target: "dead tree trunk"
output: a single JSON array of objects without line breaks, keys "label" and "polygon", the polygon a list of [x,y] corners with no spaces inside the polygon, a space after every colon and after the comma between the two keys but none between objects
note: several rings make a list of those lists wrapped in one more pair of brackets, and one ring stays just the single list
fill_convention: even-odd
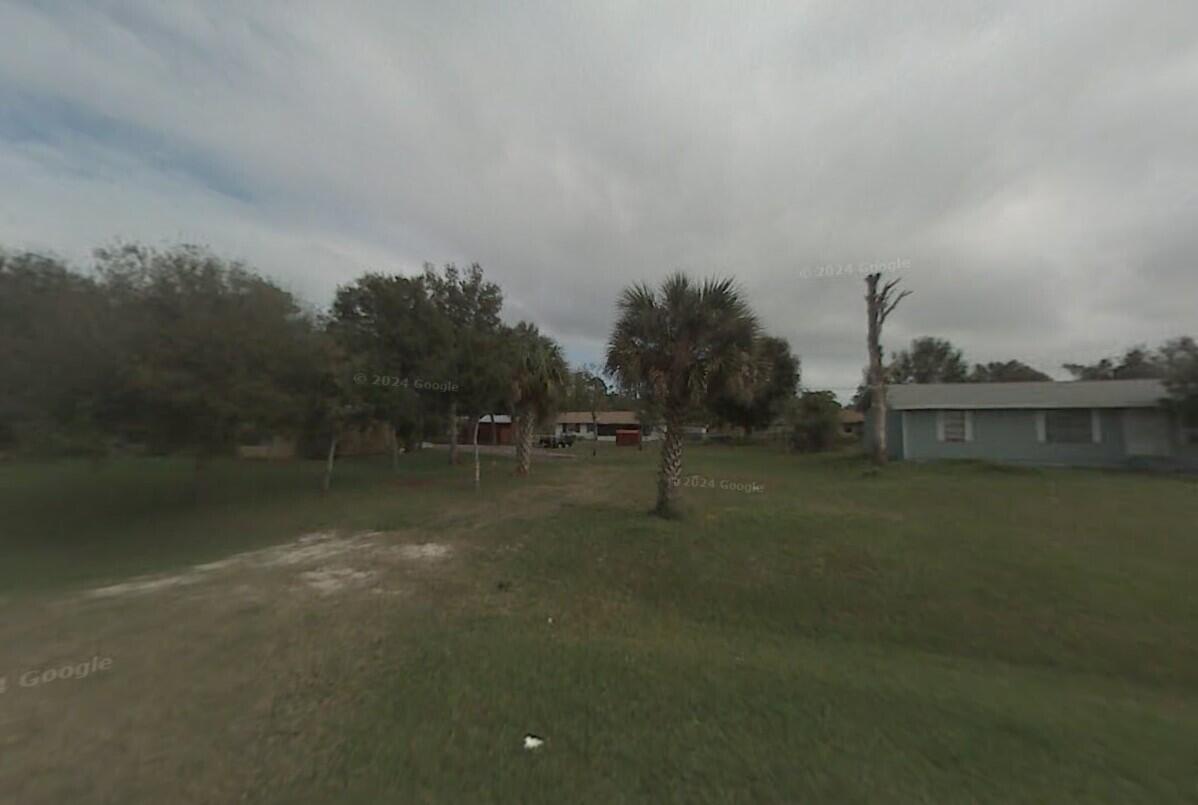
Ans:
[{"label": "dead tree trunk", "polygon": [[450,440],[449,455],[449,463],[454,466],[458,461],[458,433],[457,400],[451,400],[449,408]]},{"label": "dead tree trunk", "polygon": [[909,295],[912,291],[906,290],[894,295],[899,279],[894,279],[884,284],[879,291],[878,285],[881,274],[876,273],[866,276],[867,292],[866,296],[868,320],[867,341],[869,364],[870,414],[872,426],[872,460],[877,465],[882,466],[888,461],[887,446],[885,379],[881,341],[882,328],[886,319],[902,299]]}]

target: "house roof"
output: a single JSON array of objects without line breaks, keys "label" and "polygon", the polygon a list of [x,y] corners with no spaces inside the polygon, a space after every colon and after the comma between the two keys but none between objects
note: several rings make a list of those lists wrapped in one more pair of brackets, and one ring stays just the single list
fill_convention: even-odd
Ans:
[{"label": "house roof", "polygon": [[847,407],[839,412],[839,419],[842,424],[855,424],[864,422],[864,413]]},{"label": "house roof", "polygon": [[1103,408],[1156,407],[1167,394],[1163,384],[1157,379],[1094,381],[920,384],[906,384],[887,386],[886,396],[889,407],[896,410],[942,409]]},{"label": "house roof", "polygon": [[[634,411],[623,410],[625,411],[597,411],[597,423],[603,425],[636,425],[640,423]],[[559,413],[555,421],[558,424],[586,424],[592,422],[592,411],[571,411]]]},{"label": "house roof", "polygon": [[479,417],[479,422],[484,423],[507,424],[511,424],[511,419],[509,415],[502,415],[486,414]]}]

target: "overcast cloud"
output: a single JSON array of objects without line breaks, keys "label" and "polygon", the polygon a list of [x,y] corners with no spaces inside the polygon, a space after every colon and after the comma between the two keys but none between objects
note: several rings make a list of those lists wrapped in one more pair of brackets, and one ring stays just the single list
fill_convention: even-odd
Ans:
[{"label": "overcast cloud", "polygon": [[768,330],[786,337],[803,360],[805,386],[851,393],[865,361],[863,282],[857,277],[803,278],[803,268],[906,259],[905,286],[915,290],[888,322],[885,344],[894,350],[920,334],[948,337],[974,362],[1018,358],[1061,378],[1060,363],[1095,359],[1134,344],[1198,331],[1198,4],[1186,2],[870,3],[447,3],[17,3],[0,1],[0,245],[52,250],[83,265],[91,248],[119,237],[153,243],[198,242],[247,261],[314,304],[325,305],[336,286],[369,269],[413,273],[423,261],[479,262],[506,293],[508,319],[529,318],[560,340],[575,363],[600,356],[621,287],[679,270],[736,275]]}]

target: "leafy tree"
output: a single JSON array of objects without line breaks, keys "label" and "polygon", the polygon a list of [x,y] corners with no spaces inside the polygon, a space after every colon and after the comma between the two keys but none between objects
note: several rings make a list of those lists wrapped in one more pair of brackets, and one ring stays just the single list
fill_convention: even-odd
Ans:
[{"label": "leafy tree", "polygon": [[[345,378],[356,377],[361,381],[352,389],[357,420],[372,419],[390,424],[394,435],[392,450],[394,459],[401,436],[411,451],[424,440],[430,402],[414,388],[415,380],[437,376],[449,365],[454,336],[452,324],[435,302],[424,278],[372,273],[338,289],[332,307],[329,331],[340,345],[345,361],[341,371]],[[400,384],[374,385],[375,376],[395,378]]]},{"label": "leafy tree", "polygon": [[517,474],[526,475],[530,472],[534,432],[552,417],[566,385],[568,370],[560,347],[551,339],[539,333],[535,325],[521,321],[512,332],[512,344],[516,360],[511,380],[511,400],[516,430]]},{"label": "leafy tree", "polygon": [[20,444],[25,448],[41,451],[87,453],[99,458],[108,450],[116,377],[122,365],[121,356],[130,337],[129,322],[116,316],[104,287],[93,278],[77,274],[56,258],[30,253],[0,252],[0,443]]},{"label": "leafy tree", "polygon": [[197,476],[204,458],[230,448],[245,428],[293,428],[303,416],[311,353],[316,336],[315,321],[289,294],[240,264],[220,258],[203,247],[184,245],[163,251],[132,245],[96,250],[97,268],[111,297],[114,315],[137,336],[129,339],[122,357],[118,391],[109,410],[128,431],[142,433],[151,444],[164,451],[194,449],[197,459]]},{"label": "leafy tree", "polygon": [[975,364],[973,369],[968,378],[968,382],[1021,382],[1052,381],[1051,377],[1017,360],[1009,360],[1004,362],[990,362],[986,364]]},{"label": "leafy tree", "polygon": [[862,369],[862,381],[857,387],[850,402],[850,407],[863,413],[869,411],[871,398],[870,377],[870,369],[868,365]]},{"label": "leafy tree", "polygon": [[1156,351],[1141,344],[1127,349],[1120,358],[1104,358],[1093,364],[1064,364],[1077,380],[1161,379],[1169,394],[1164,403],[1185,418],[1198,418],[1198,346],[1191,336],[1181,336],[1165,341]]},{"label": "leafy tree", "polygon": [[889,382],[895,384],[916,383],[920,384],[966,382],[968,370],[961,351],[946,340],[933,337],[921,337],[913,340],[910,347],[893,355],[888,374]]},{"label": "leafy tree", "polygon": [[818,452],[827,450],[834,445],[838,433],[839,419],[841,407],[832,391],[812,391],[803,393],[798,399],[793,401],[788,410],[788,419],[792,429],[791,443],[794,449],[803,452]]},{"label": "leafy tree", "polygon": [[609,394],[608,383],[604,379],[599,368],[591,364],[587,364],[576,370],[571,370],[568,374],[561,402],[562,409],[569,411],[584,411],[591,410],[592,403],[597,387],[600,394],[606,398]]},{"label": "leafy tree", "polygon": [[1160,362],[1164,370],[1163,382],[1170,396],[1168,402],[1170,408],[1191,421],[1198,422],[1198,345],[1192,337],[1182,336],[1167,341],[1160,348],[1158,354]]},{"label": "leafy tree", "polygon": [[731,279],[713,279],[697,284],[680,272],[667,278],[658,291],[644,284],[626,288],[619,299],[619,316],[608,344],[605,372],[618,380],[621,388],[641,393],[649,407],[659,406],[664,415],[665,427],[655,513],[668,517],[675,513],[675,491],[682,468],[683,426],[688,416],[704,409],[717,394],[728,392],[748,399],[752,378],[754,342],[758,334],[758,322]]},{"label": "leafy tree", "polygon": [[439,275],[433,265],[425,263],[423,278],[433,302],[450,323],[452,328],[451,344],[445,366],[446,376],[459,388],[444,398],[450,425],[450,463],[457,463],[458,415],[463,408],[475,424],[485,409],[490,409],[503,394],[505,383],[497,374],[497,353],[504,341],[500,313],[502,306],[502,293],[497,284],[485,280],[482,269],[476,262],[463,272],[450,262]]},{"label": "leafy tree", "polygon": [[592,443],[592,457],[597,456],[598,430],[598,412],[607,409],[609,389],[600,369],[593,364],[586,364],[580,369],[571,373],[564,405],[565,409],[574,411],[587,410],[591,412],[593,438]]},{"label": "leafy tree", "polygon": [[747,399],[725,392],[715,396],[711,405],[712,413],[720,420],[743,428],[747,437],[756,428],[766,428],[782,414],[787,403],[796,396],[799,380],[799,359],[792,354],[788,342],[782,338],[763,336],[756,339],[753,352],[753,376],[751,382],[751,396]]},{"label": "leafy tree", "polygon": [[496,332],[471,330],[466,341],[466,353],[461,365],[470,369],[466,374],[461,375],[461,403],[469,415],[469,421],[473,423],[472,434],[475,488],[479,489],[481,468],[478,444],[478,432],[479,420],[484,413],[502,409],[507,403],[517,355],[511,350],[510,330],[501,325]]},{"label": "leafy tree", "polygon": [[327,493],[330,488],[338,445],[345,430],[349,428],[361,429],[377,418],[378,407],[363,392],[363,386],[346,374],[346,369],[351,363],[336,335],[333,322],[326,322],[322,337],[314,341],[311,356],[311,371],[307,373],[304,395],[307,404],[304,432],[309,435],[318,434],[327,446],[321,491]]},{"label": "leafy tree", "polygon": [[1161,356],[1142,344],[1128,349],[1121,358],[1104,358],[1093,364],[1064,364],[1063,368],[1069,371],[1076,380],[1099,380],[1163,378],[1167,371]]}]

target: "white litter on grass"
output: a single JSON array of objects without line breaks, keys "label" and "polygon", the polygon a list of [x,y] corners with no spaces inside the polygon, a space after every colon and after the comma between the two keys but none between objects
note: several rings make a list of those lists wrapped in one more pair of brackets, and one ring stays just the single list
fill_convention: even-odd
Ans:
[{"label": "white litter on grass", "polygon": [[532,734],[525,734],[523,741],[525,750],[532,750],[541,747],[544,743],[544,739],[541,738]]},{"label": "white litter on grass", "polygon": [[208,572],[221,570],[238,565],[241,561],[238,557],[234,557],[204,564],[196,565],[193,569],[203,572]]},{"label": "white litter on grass", "polygon": [[426,543],[414,545],[406,545],[399,548],[398,552],[401,557],[407,559],[440,559],[449,555],[450,551],[449,547],[445,545],[434,543]]},{"label": "white litter on grass", "polygon": [[379,532],[361,532],[348,538],[338,538],[331,532],[319,532],[300,538],[296,543],[266,549],[252,554],[264,566],[286,566],[319,562],[335,556],[368,547],[370,540]]},{"label": "white litter on grass", "polygon": [[165,577],[144,577],[127,582],[91,590],[88,594],[93,597],[104,597],[151,592],[194,583],[200,580],[192,575],[178,575]]},{"label": "white litter on grass", "polygon": [[344,537],[332,530],[304,534],[291,543],[241,553],[219,560],[193,566],[188,572],[169,576],[141,576],[122,583],[90,590],[85,594],[90,597],[110,597],[154,592],[213,579],[221,571],[257,568],[293,567],[298,571],[305,565],[312,569],[296,574],[304,583],[322,593],[331,593],[376,577],[378,573],[373,570],[357,570],[345,565],[358,563],[357,558],[376,564],[381,559],[416,561],[440,560],[450,555],[450,546],[436,543],[393,545],[381,539],[385,534],[379,531],[360,531]]},{"label": "white litter on grass", "polygon": [[316,570],[300,573],[299,578],[322,594],[337,592],[347,586],[366,582],[374,578],[376,574],[371,571],[362,571],[351,568],[321,568]]}]

